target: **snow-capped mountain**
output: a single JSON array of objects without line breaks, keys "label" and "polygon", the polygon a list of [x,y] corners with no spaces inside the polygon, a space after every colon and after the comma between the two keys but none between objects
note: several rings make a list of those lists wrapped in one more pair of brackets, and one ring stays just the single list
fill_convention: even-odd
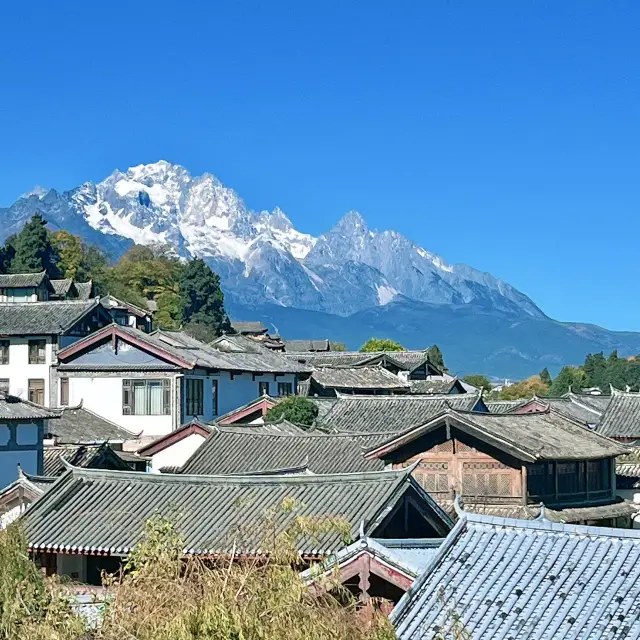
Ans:
[{"label": "snow-capped mountain", "polygon": [[203,257],[220,275],[227,296],[239,304],[273,303],[284,306],[346,315],[406,298],[438,305],[465,305],[470,303],[501,312],[543,317],[542,313],[530,299],[503,281],[464,265],[449,265],[440,257],[415,244],[396,232],[370,230],[360,214],[351,211],[331,230],[317,238],[296,230],[282,210],[251,212],[237,194],[209,173],[194,177],[182,166],[161,162],[135,166],[124,172],[117,170],[98,184],[87,182],[72,190],[62,193],[37,187],[0,212],[5,237],[18,230],[35,211],[40,211],[54,228],[65,228],[103,247],[115,257],[132,244],[169,243],[179,255]]}]

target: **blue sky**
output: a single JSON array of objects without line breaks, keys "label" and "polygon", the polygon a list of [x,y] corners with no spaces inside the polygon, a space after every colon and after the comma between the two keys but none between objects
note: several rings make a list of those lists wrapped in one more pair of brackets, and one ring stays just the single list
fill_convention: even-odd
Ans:
[{"label": "blue sky", "polygon": [[358,209],[374,228],[394,228],[449,261],[467,263],[501,277],[531,296],[546,313],[559,319],[592,322],[614,329],[640,329],[640,241],[640,4],[631,1],[435,0],[427,2],[255,2],[250,0],[202,3],[161,1],[62,2],[33,0],[28,3],[4,2],[0,8],[0,207],[36,184],[67,190],[86,180],[101,180],[114,169],[162,159],[182,164],[195,173],[210,171],[239,192],[251,208],[281,207],[301,230],[317,234],[329,228],[349,209]]}]

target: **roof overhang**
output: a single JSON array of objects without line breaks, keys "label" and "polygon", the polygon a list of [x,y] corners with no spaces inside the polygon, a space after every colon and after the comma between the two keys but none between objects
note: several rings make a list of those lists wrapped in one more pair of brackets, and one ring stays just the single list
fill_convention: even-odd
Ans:
[{"label": "roof overhang", "polygon": [[189,361],[176,355],[149,341],[144,339],[144,334],[137,336],[123,330],[115,323],[109,325],[74,343],[58,352],[57,356],[59,361],[63,362],[67,359],[80,354],[94,346],[106,340],[110,339],[115,342],[119,340],[137,347],[149,353],[182,368],[191,369],[196,365],[193,361]]}]

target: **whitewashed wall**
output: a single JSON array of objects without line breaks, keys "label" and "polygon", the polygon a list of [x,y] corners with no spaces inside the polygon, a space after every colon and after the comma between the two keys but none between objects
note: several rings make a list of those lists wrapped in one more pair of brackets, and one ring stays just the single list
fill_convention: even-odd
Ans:
[{"label": "whitewashed wall", "polygon": [[[45,406],[49,406],[49,392],[50,380],[49,371],[54,355],[54,347],[50,336],[32,336],[23,338],[14,337],[10,338],[9,357],[9,364],[0,366],[0,379],[10,379],[10,393],[24,399],[28,399],[28,379],[44,379],[44,396]],[[29,364],[28,353],[28,343],[30,339],[46,339],[46,364]]]},{"label": "whitewashed wall", "polygon": [[[71,407],[82,403],[85,408],[127,429],[135,434],[143,431],[143,436],[161,436],[170,433],[173,429],[172,415],[123,415],[122,408],[122,382],[124,378],[131,378],[131,376],[115,377],[79,377],[69,374],[69,403]],[[175,392],[172,387],[172,399]]]},{"label": "whitewashed wall", "polygon": [[186,462],[204,442],[205,438],[199,434],[193,433],[175,444],[152,456],[151,469],[152,473],[159,473],[163,467],[183,466]]}]

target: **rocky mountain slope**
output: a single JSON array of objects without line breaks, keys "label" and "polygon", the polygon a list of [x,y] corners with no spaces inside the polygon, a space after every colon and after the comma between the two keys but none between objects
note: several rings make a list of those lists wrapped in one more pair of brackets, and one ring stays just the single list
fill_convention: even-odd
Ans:
[{"label": "rocky mountain slope", "polygon": [[13,222],[3,229],[5,236],[13,232],[36,210],[40,210],[53,226],[64,227],[102,245],[117,256],[129,243],[170,243],[180,255],[204,257],[220,274],[225,288],[237,302],[245,304],[273,303],[285,306],[345,315],[387,303],[401,296],[434,304],[478,304],[500,311],[526,314],[537,317],[543,315],[532,301],[503,281],[464,265],[449,265],[440,257],[418,246],[394,231],[372,231],[358,213],[350,212],[332,229],[319,238],[297,231],[282,210],[254,212],[248,209],[236,193],[223,185],[212,175],[193,176],[183,167],[162,162],[133,167],[124,172],[117,170],[98,184],[87,182],[65,193],[37,188],[0,213],[0,219]]},{"label": "rocky mountain slope", "polygon": [[283,211],[250,211],[237,194],[210,174],[193,176],[183,167],[162,161],[114,172],[100,183],[87,182],[65,193],[39,187],[0,211],[0,240],[17,231],[32,214],[40,210],[52,228],[64,228],[104,248],[114,259],[133,244],[169,243],[178,255],[203,257],[220,276],[232,314],[249,318],[259,314],[288,337],[326,337],[347,342],[354,348],[372,334],[393,337],[412,348],[440,342],[456,368],[505,376],[522,376],[546,366],[556,369],[563,364],[581,362],[586,352],[617,347],[623,353],[640,353],[640,334],[609,332],[598,327],[560,323],[547,318],[531,299],[503,281],[465,265],[453,265],[396,232],[371,230],[358,212],[350,212],[333,228],[317,238],[296,230]]}]

